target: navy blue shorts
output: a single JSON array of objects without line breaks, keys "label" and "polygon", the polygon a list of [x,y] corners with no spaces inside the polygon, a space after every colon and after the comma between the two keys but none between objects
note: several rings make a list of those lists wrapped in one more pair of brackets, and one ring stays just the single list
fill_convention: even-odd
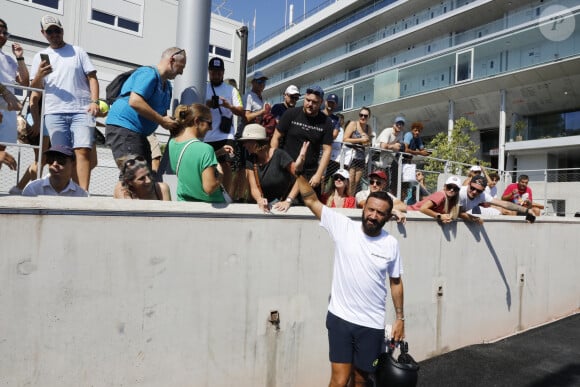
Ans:
[{"label": "navy blue shorts", "polygon": [[374,372],[373,362],[376,360],[381,352],[384,339],[384,330],[365,327],[348,322],[328,312],[327,315],[326,326],[328,330],[329,348],[329,357],[331,362],[336,363],[349,363],[354,365],[359,370],[370,373]]}]

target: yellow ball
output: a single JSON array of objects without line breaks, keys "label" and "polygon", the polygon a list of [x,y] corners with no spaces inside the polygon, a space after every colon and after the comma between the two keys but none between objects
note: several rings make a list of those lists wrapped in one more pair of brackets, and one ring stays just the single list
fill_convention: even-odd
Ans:
[{"label": "yellow ball", "polygon": [[100,112],[102,115],[106,115],[107,114],[109,110],[109,106],[105,101],[101,100],[99,100],[99,108]]}]

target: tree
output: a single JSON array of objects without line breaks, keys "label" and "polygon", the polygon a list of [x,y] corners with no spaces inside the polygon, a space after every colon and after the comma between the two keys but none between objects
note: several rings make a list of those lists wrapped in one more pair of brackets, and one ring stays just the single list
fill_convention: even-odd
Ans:
[{"label": "tree", "polygon": [[[487,166],[490,164],[477,159],[476,156],[479,146],[472,141],[469,133],[477,131],[476,125],[471,121],[463,117],[455,120],[454,126],[449,139],[448,132],[444,131],[437,134],[426,147],[432,150],[431,158],[427,159],[424,165],[424,170],[442,173],[442,172],[451,173],[458,175],[466,175],[471,165],[477,165]],[[429,186],[436,185],[437,174],[427,174]]]}]

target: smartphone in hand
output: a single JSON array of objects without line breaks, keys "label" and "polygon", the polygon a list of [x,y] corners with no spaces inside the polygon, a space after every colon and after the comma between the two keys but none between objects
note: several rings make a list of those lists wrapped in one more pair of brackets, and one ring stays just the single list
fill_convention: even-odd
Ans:
[{"label": "smartphone in hand", "polygon": [[42,54],[41,52],[40,57],[42,62],[43,61],[47,63],[49,66],[50,64],[50,59],[48,55],[49,54]]}]

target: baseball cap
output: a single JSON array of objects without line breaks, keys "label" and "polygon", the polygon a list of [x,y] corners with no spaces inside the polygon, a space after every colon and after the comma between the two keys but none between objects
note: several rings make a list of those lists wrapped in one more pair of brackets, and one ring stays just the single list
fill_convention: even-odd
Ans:
[{"label": "baseball cap", "polygon": [[478,184],[482,186],[484,189],[487,185],[487,179],[482,175],[476,175],[471,179],[470,183]]},{"label": "baseball cap", "polygon": [[406,122],[405,118],[402,116],[397,116],[394,121],[394,123],[401,122],[403,122],[404,125]]},{"label": "baseball cap", "polygon": [[41,26],[42,30],[46,31],[49,27],[54,26],[59,27],[57,28],[62,29],[62,25],[59,19],[51,15],[46,15],[41,18]]},{"label": "baseball cap", "polygon": [[263,72],[259,71],[255,71],[252,77],[252,81],[260,79],[269,79],[269,78],[265,76]]},{"label": "baseball cap", "polygon": [[385,172],[381,170],[378,170],[373,172],[368,176],[370,177],[374,176],[382,179],[386,181],[387,181],[387,176]]},{"label": "baseball cap", "polygon": [[64,155],[73,159],[75,159],[75,155],[74,151],[71,147],[62,145],[53,145],[51,148],[44,152],[45,155],[54,154],[59,154]]},{"label": "baseball cap", "polygon": [[300,92],[297,86],[293,85],[291,85],[286,88],[285,93],[287,95],[296,95],[300,96]]},{"label": "baseball cap", "polygon": [[330,102],[334,102],[334,103],[338,104],[338,96],[336,94],[332,93],[327,96],[326,100]]},{"label": "baseball cap", "polygon": [[445,185],[449,185],[451,184],[456,186],[461,189],[462,183],[459,177],[455,176],[451,176],[446,180]]},{"label": "baseball cap", "polygon": [[253,140],[267,140],[266,132],[265,128],[261,125],[254,123],[253,124],[249,124],[244,127],[242,134],[238,141]]},{"label": "baseball cap", "polygon": [[306,94],[314,94],[320,97],[320,98],[324,98],[324,91],[320,86],[316,85],[314,86],[312,86],[307,89]]},{"label": "baseball cap", "polygon": [[224,63],[222,59],[218,57],[213,57],[215,58],[211,58],[208,65],[208,69],[212,70],[213,69],[224,70],[225,68]]},{"label": "baseball cap", "polygon": [[349,179],[350,175],[348,171],[344,169],[338,169],[332,176],[339,175],[346,179]]},{"label": "baseball cap", "polygon": [[477,165],[473,165],[470,169],[470,171],[477,172],[482,171],[482,170],[481,166]]}]

